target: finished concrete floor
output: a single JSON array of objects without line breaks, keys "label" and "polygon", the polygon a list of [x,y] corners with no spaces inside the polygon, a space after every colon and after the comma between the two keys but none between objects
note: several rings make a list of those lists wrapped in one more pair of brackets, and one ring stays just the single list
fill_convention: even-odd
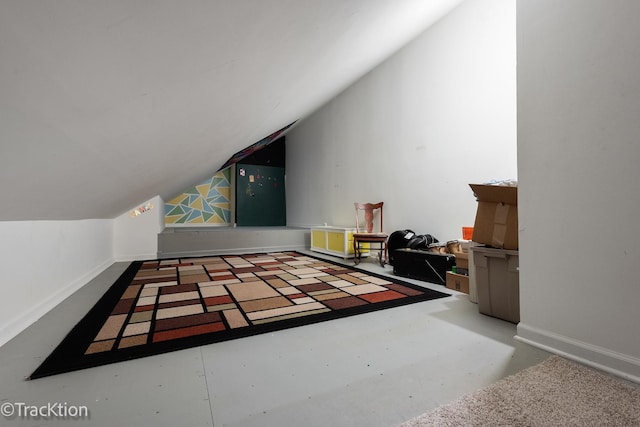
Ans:
[{"label": "finished concrete floor", "polygon": [[[0,416],[0,426],[197,426],[392,426],[546,359],[550,354],[514,340],[516,329],[514,324],[480,314],[476,305],[469,301],[467,295],[452,291],[449,297],[266,334],[29,381],[24,380],[46,357],[125,269],[129,263],[116,263],[30,327],[0,348],[0,398],[2,409],[57,404],[68,407],[86,406],[90,416],[79,420],[72,417]],[[383,268],[369,260],[360,264],[364,269],[393,276],[391,266]],[[442,286],[411,281],[433,289],[449,291]]]}]

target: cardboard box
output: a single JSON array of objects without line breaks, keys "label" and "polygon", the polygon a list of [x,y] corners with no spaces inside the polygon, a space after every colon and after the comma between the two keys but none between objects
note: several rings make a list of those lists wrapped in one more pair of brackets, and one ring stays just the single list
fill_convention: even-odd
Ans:
[{"label": "cardboard box", "polygon": [[469,294],[469,276],[453,273],[450,271],[446,271],[446,287],[450,289]]},{"label": "cardboard box", "polygon": [[455,254],[456,265],[458,269],[462,268],[463,269],[469,269],[469,254],[467,253],[455,253],[454,256]]},{"label": "cardboard box", "polygon": [[517,200],[517,187],[511,186],[469,184],[477,198],[478,204],[472,241],[496,248],[514,250],[518,250],[518,223]]}]

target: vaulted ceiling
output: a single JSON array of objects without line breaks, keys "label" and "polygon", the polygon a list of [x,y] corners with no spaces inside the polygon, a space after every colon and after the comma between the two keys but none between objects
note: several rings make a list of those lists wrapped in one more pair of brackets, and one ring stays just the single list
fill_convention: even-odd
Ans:
[{"label": "vaulted ceiling", "polygon": [[166,201],[186,188],[213,174],[232,154],[296,120],[304,118],[339,93],[461,2],[452,0],[2,0],[0,8],[0,220],[57,220],[95,218],[112,218],[159,194]]}]

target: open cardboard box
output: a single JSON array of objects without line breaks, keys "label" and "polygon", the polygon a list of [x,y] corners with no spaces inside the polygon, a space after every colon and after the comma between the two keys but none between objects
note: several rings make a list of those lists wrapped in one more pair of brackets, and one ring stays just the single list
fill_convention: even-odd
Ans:
[{"label": "open cardboard box", "polygon": [[469,254],[464,252],[454,253],[457,268],[465,269],[469,270]]},{"label": "open cardboard box", "polygon": [[477,198],[478,204],[472,240],[495,248],[514,250],[518,250],[518,223],[517,200],[517,186],[508,186],[473,184],[469,184]]}]

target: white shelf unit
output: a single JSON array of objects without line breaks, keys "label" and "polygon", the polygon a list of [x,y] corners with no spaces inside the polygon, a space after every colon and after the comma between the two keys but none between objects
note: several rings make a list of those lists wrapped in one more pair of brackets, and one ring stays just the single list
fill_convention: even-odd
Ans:
[{"label": "white shelf unit", "polygon": [[[324,226],[311,228],[311,245],[310,250],[322,253],[341,257],[345,259],[354,257],[353,240],[353,234],[358,230],[354,227]],[[370,252],[363,252],[362,256],[368,256]]]}]

